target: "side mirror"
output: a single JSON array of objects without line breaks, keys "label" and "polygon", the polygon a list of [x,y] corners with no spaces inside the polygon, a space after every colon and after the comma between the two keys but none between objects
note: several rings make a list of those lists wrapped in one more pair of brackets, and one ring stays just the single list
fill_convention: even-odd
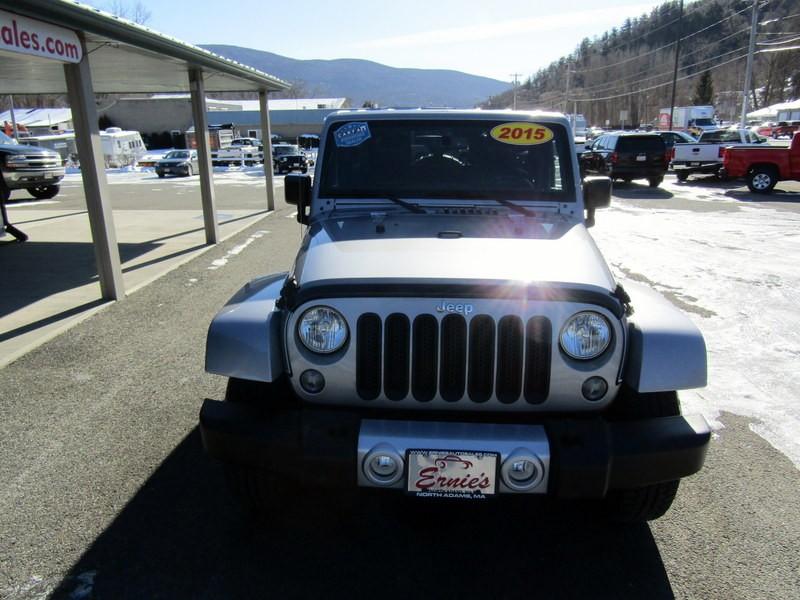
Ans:
[{"label": "side mirror", "polygon": [[311,201],[311,178],[309,175],[295,174],[286,174],[284,181],[285,199],[287,203],[297,206],[297,221],[302,224],[308,224]]},{"label": "side mirror", "polygon": [[592,227],[595,223],[595,210],[599,208],[605,208],[610,206],[612,186],[612,182],[609,177],[599,176],[585,178],[583,182],[583,189],[584,207],[586,211],[586,227]]}]

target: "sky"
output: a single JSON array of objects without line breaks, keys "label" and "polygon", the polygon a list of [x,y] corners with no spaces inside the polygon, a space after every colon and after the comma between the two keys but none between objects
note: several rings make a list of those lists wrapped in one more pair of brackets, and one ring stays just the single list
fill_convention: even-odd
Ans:
[{"label": "sky", "polygon": [[[640,16],[663,2],[640,0],[562,0],[558,2],[539,0],[505,0],[501,3],[476,0],[405,0],[401,2],[300,0],[296,2],[261,0],[236,0],[229,2],[214,0],[138,0],[152,14],[147,26],[193,44],[230,44],[263,50],[298,59],[362,58],[395,67],[455,70],[510,81],[517,72],[523,80],[552,61],[573,51],[584,37],[592,37],[621,24],[625,18]],[[107,10],[113,3],[133,6],[137,0],[90,0],[93,6]]]}]

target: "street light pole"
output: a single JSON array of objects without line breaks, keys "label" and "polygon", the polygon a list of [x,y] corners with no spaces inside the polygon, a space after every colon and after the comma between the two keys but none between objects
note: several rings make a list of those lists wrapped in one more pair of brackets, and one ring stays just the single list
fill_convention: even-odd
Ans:
[{"label": "street light pole", "polygon": [[746,125],[746,117],[748,110],[749,95],[751,86],[752,74],[752,67],[754,52],[757,23],[758,0],[753,0],[752,16],[748,55],[746,69],[743,96],[742,111],[740,123],[740,127],[744,128]]},{"label": "street light pole", "polygon": [[514,78],[512,83],[513,97],[513,110],[517,110],[517,95],[518,77],[522,74],[518,73],[513,73],[509,75]]}]

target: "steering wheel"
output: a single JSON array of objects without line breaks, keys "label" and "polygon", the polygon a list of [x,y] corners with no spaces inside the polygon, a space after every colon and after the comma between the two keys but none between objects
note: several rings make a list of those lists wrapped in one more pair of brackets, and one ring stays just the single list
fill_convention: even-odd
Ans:
[{"label": "steering wheel", "polygon": [[459,169],[466,166],[464,162],[455,156],[448,154],[437,154],[432,153],[419,157],[413,164],[414,168],[455,168]]}]

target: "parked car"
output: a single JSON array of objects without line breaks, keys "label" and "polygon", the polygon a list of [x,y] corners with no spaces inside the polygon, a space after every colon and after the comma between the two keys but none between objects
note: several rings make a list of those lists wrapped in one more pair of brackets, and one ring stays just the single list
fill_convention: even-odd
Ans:
[{"label": "parked car", "polygon": [[747,144],[758,145],[767,143],[767,139],[746,128],[730,128],[704,132],[696,142],[691,144],[675,145],[672,160],[672,167],[679,181],[686,181],[691,174],[703,173],[721,175],[723,152],[726,147],[737,144]]},{"label": "parked car", "polygon": [[163,159],[158,161],[155,168],[158,177],[162,178],[167,175],[186,176],[191,176],[199,170],[197,150],[174,150],[166,154]]},{"label": "parked car", "polygon": [[635,179],[647,179],[651,188],[660,185],[668,169],[671,154],[661,136],[655,133],[613,133],[602,135],[592,143],[591,149],[581,154],[582,171],[586,174],[597,174],[610,176],[612,180],[619,179],[627,183]]},{"label": "parked car", "polygon": [[158,163],[161,160],[170,152],[175,151],[173,147],[168,149],[158,149],[145,152],[137,161],[137,165],[144,168],[151,167],[155,167]]},{"label": "parked car", "polygon": [[276,174],[284,174],[296,170],[306,173],[308,170],[308,160],[298,145],[282,144],[275,144],[272,146],[273,158],[273,169]]},{"label": "parked car", "polygon": [[800,132],[796,132],[793,137],[791,144],[788,148],[781,146],[763,146],[759,147],[745,146],[732,146],[725,149],[723,156],[723,172],[726,177],[735,178],[745,178],[749,189],[756,193],[769,193],[780,180],[800,180]]},{"label": "parked car", "polygon": [[13,190],[24,189],[33,197],[39,199],[49,199],[57,195],[60,189],[60,182],[66,174],[62,159],[57,152],[44,148],[20,144],[13,138],[0,132],[0,192],[1,200],[7,200]]},{"label": "parked car", "polygon": [[[675,306],[645,286],[617,283],[586,228],[593,223],[595,210],[610,204],[612,182],[606,177],[578,178],[570,124],[562,114],[537,112],[416,110],[338,111],[325,119],[314,186],[310,175],[292,174],[285,177],[285,194],[305,232],[291,271],[263,276],[246,284],[212,320],[206,341],[206,371],[229,378],[224,400],[205,399],[200,414],[200,431],[206,452],[223,463],[229,488],[244,507],[279,519],[296,486],[321,490],[305,492],[324,506],[361,488],[384,494],[408,494],[410,502],[477,502],[490,498],[586,498],[601,502],[614,518],[638,521],[659,518],[672,503],[680,479],[701,469],[711,432],[702,416],[681,415],[677,391],[706,385],[706,352],[701,332]],[[664,173],[664,143],[659,136],[640,136],[639,149],[659,148],[658,174]]]},{"label": "parked car", "polygon": [[790,122],[779,122],[776,126],[772,128],[771,135],[775,140],[783,137],[792,137],[800,128],[800,121],[792,121]]},{"label": "parked car", "polygon": [[773,122],[767,122],[752,126],[750,129],[756,133],[761,136],[770,137],[772,136],[773,129],[778,125]]},{"label": "parked car", "polygon": [[604,133],[606,131],[602,128],[597,126],[591,126],[588,130],[587,140],[595,139]]}]

